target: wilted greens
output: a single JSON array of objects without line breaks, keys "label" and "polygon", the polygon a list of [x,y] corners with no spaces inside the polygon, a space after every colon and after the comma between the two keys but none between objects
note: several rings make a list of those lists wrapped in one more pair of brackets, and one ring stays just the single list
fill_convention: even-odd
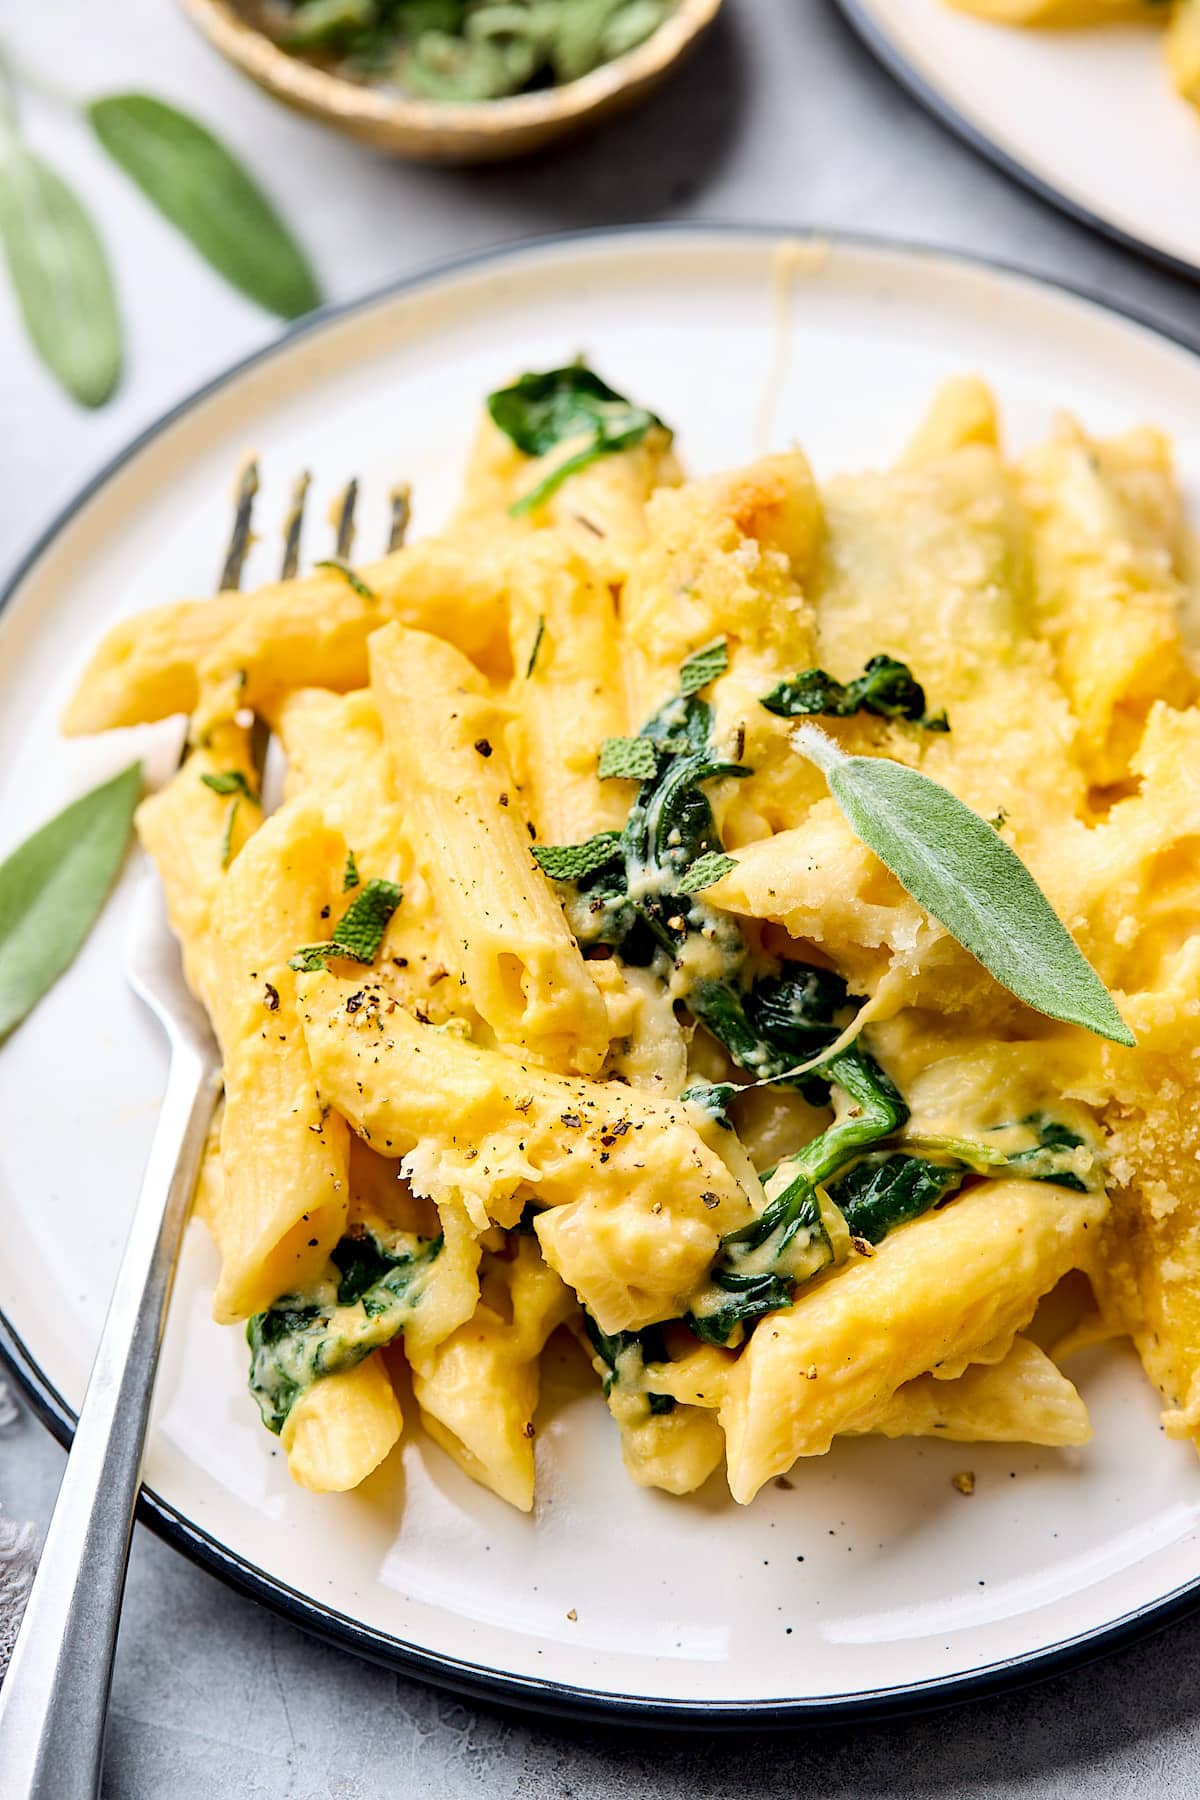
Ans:
[{"label": "wilted greens", "polygon": [[331,1254],[332,1269],[326,1280],[305,1294],[285,1296],[247,1322],[247,1340],[251,1348],[250,1390],[270,1431],[280,1432],[295,1401],[320,1377],[350,1368],[399,1335],[420,1300],[442,1246],[442,1237],[429,1239],[398,1231],[384,1240],[370,1233],[343,1236]]},{"label": "wilted greens", "polygon": [[[516,517],[531,511],[548,499],[568,477],[604,456],[638,445],[653,428],[666,429],[654,414],[621,396],[582,362],[561,368],[522,375],[512,386],[489,394],[487,404],[491,419],[527,457],[542,457],[563,446],[564,456],[539,483],[509,509]],[[536,658],[536,642],[530,668]]]},{"label": "wilted greens", "polygon": [[[761,1174],[768,1204],[753,1222],[727,1235],[685,1321],[699,1338],[719,1346],[738,1341],[760,1316],[790,1304],[797,1287],[846,1255],[852,1243],[867,1247],[951,1197],[966,1180],[1009,1174],[1083,1188],[1099,1167],[1093,1151],[1070,1126],[1043,1113],[1009,1124],[978,1142],[906,1139],[910,1108],[893,1081],[852,1030],[861,1005],[835,970],[752,952],[734,917],[704,901],[701,892],[737,865],[724,849],[706,789],[710,783],[752,773],[714,745],[714,713],[701,690],[728,666],[727,645],[719,639],[691,656],[681,669],[679,691],[646,723],[637,739],[608,739],[601,753],[601,774],[640,781],[624,828],[573,846],[533,846],[534,858],[560,883],[569,921],[586,954],[608,950],[629,965],[652,968],[743,1071],[761,1081],[795,1086],[813,1105],[835,1105],[834,1121],[795,1154]],[[923,722],[925,697],[904,666],[873,658],[861,682],[826,692],[824,711],[846,714],[867,697]],[[660,1360],[661,1351],[641,1333],[606,1338],[589,1323],[592,1344],[611,1372],[606,1382],[640,1390],[642,1362]],[[740,1089],[732,1082],[696,1084],[681,1097],[711,1125],[726,1125]],[[1064,959],[1056,938],[1046,937],[1051,977]],[[1022,876],[1048,914],[1049,906],[1019,863]],[[847,760],[892,769],[882,758]]]},{"label": "wilted greens", "polygon": [[912,721],[931,731],[947,732],[950,728],[944,710],[934,714],[927,713],[925,691],[906,664],[884,654],[876,654],[866,664],[862,675],[844,685],[819,667],[810,668],[782,681],[760,701],[766,710],[785,718],[819,715],[845,718],[864,711],[880,717]]}]

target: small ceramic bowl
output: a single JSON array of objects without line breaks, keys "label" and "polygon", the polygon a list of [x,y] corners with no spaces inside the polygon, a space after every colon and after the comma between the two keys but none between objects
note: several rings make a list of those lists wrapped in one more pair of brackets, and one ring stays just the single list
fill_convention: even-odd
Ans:
[{"label": "small ceramic bowl", "polygon": [[252,23],[252,8],[243,0],[180,0],[184,10],[220,53],[268,92],[288,105],[386,151],[428,162],[463,163],[498,160],[532,151],[634,104],[654,90],[715,19],[723,0],[679,0],[675,10],[652,36],[631,51],[569,84],[496,100],[462,103],[427,100],[364,85],[316,67],[282,49]]}]

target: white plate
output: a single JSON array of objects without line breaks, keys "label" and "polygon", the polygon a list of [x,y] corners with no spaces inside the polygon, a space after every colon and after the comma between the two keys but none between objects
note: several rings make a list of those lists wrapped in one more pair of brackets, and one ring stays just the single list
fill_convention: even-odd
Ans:
[{"label": "white plate", "polygon": [[1161,29],[1134,21],[1051,31],[1008,27],[955,11],[942,0],[837,0],[847,20],[901,83],[965,140],[1045,198],[1092,226],[1193,276],[1200,275],[1200,114],[1176,93],[1166,72]]},{"label": "white plate", "polygon": [[[437,1449],[413,1436],[358,1495],[321,1499],[295,1489],[245,1393],[241,1336],[208,1321],[215,1253],[191,1227],[176,1288],[146,1467],[150,1519],[171,1539],[271,1605],[347,1645],[435,1678],[549,1709],[609,1710],[708,1723],[902,1707],[1044,1668],[1164,1617],[1196,1583],[1200,1474],[1192,1450],[1161,1436],[1154,1397],[1127,1353],[1095,1353],[1081,1367],[1096,1440],[1081,1452],[849,1441],[739,1511],[714,1482],[685,1502],[631,1486],[599,1395],[567,1396],[553,1367],[538,1433],[539,1510],[526,1519],[468,1481]],[[608,378],[676,423],[689,465],[706,470],[799,437],[824,473],[892,456],[940,377],[977,368],[996,381],[1014,442],[1043,431],[1063,404],[1103,432],[1148,417],[1173,430],[1192,503],[1200,503],[1200,360],[1152,331],[1054,287],[934,254],[848,243],[814,254],[793,287],[781,336],[768,233],[686,229],[573,237],[469,262],[315,323],[207,390],[140,442],[68,513],[22,571],[0,622],[0,849],[137,751],[164,773],[173,747],[170,727],[63,744],[55,721],[90,648],[111,620],[162,599],[207,591],[227,528],[230,473],[247,445],[260,450],[265,472],[262,525],[281,514],[291,473],[311,466],[322,498],[357,470],[369,499],[362,540],[379,542],[388,482],[413,476],[422,530],[447,508],[481,394],[523,366],[547,366],[584,347]],[[136,858],[76,966],[0,1052],[0,1301],[11,1355],[60,1436],[79,1400],[164,1078],[162,1044],[122,982],[120,952]],[[978,1474],[970,1500],[950,1485],[964,1465]]]}]

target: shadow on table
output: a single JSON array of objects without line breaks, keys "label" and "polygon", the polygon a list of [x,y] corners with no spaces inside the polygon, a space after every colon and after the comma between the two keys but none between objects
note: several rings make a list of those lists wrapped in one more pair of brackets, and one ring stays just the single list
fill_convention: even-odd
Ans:
[{"label": "shadow on table", "polygon": [[726,8],[697,50],[659,92],[635,110],[560,146],[516,161],[461,169],[424,170],[423,179],[442,188],[447,206],[491,207],[497,215],[529,232],[627,223],[671,214],[700,195],[714,179],[735,140],[747,98],[745,59],[735,9]]},{"label": "shadow on table", "polygon": [[1105,1761],[1125,1751],[1129,1766],[1146,1760],[1138,1745],[1173,1734],[1178,1745],[1194,1741],[1200,1717],[1200,1614],[1102,1660],[1033,1686],[907,1719],[809,1729],[712,1735],[560,1725],[551,1730],[508,1714],[512,1733],[527,1740],[529,1764],[569,1769],[571,1795],[617,1794],[667,1800],[702,1794],[709,1800],[806,1793],[824,1800],[871,1800],[876,1797],[998,1794],[1058,1792],[1055,1772],[1073,1770],[1080,1794],[1118,1790],[1088,1786],[1088,1768],[1103,1782]]}]

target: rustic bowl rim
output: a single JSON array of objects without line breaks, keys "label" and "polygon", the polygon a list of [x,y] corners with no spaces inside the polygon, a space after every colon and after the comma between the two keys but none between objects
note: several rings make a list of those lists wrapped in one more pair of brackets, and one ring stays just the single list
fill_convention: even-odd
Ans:
[{"label": "rustic bowl rim", "polygon": [[371,87],[319,68],[286,51],[244,16],[236,0],[179,0],[185,12],[223,56],[276,95],[334,123],[433,136],[478,135],[496,139],[508,133],[524,134],[581,120],[625,91],[651,83],[667,71],[715,19],[724,0],[678,0],[675,9],[642,44],[571,82],[529,93],[491,100],[463,102],[428,99]]}]

